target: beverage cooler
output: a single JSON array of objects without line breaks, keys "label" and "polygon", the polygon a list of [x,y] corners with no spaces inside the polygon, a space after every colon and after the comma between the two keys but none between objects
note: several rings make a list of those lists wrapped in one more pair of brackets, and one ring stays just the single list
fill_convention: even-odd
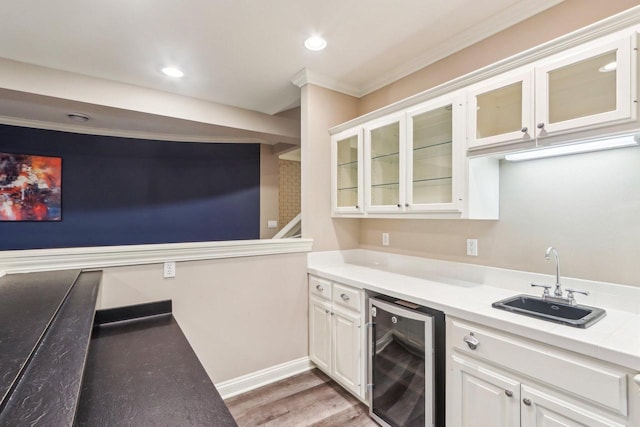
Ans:
[{"label": "beverage cooler", "polygon": [[380,425],[391,427],[444,427],[445,369],[444,316],[442,312],[408,302],[383,296],[377,296],[369,299],[369,392],[370,414]]}]

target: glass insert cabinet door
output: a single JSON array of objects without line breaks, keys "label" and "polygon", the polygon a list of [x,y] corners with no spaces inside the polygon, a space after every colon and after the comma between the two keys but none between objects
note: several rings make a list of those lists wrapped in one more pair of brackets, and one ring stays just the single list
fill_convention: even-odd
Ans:
[{"label": "glass insert cabinet door", "polygon": [[501,76],[473,87],[469,92],[468,135],[470,148],[495,145],[506,143],[530,141],[535,134],[532,129],[533,115],[532,72],[517,72],[508,76]]},{"label": "glass insert cabinet door", "polygon": [[366,196],[367,212],[398,212],[404,204],[404,184],[401,173],[404,168],[405,161],[403,152],[405,127],[404,113],[388,117],[365,127],[365,155],[367,163]]},{"label": "glass insert cabinet door", "polygon": [[407,186],[406,207],[408,211],[458,210],[460,202],[457,187],[462,169],[460,164],[463,154],[464,130],[463,126],[464,112],[464,94],[426,103],[407,112],[407,138],[409,142],[407,149]]},{"label": "glass insert cabinet door", "polygon": [[627,37],[617,41],[599,45],[586,50],[537,67],[536,72],[536,116],[538,136],[543,137],[550,133],[581,127],[587,127],[632,118],[632,91],[631,74],[632,39]]},{"label": "glass insert cabinet door", "polygon": [[334,213],[359,213],[363,211],[362,192],[362,132],[360,129],[356,129],[343,132],[332,137],[332,160],[333,166],[332,181],[332,203]]}]

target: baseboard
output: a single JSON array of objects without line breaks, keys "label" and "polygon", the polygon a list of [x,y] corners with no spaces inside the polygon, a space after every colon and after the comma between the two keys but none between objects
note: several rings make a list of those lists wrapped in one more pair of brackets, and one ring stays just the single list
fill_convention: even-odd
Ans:
[{"label": "baseboard", "polygon": [[229,380],[215,384],[218,391],[224,400],[229,398],[268,384],[272,383],[309,370],[315,367],[308,356],[298,359],[294,360],[258,371]]}]

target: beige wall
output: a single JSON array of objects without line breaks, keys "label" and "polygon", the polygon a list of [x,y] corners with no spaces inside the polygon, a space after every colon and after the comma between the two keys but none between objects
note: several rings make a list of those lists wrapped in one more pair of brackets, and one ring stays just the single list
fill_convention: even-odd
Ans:
[{"label": "beige wall", "polygon": [[[555,246],[560,252],[562,276],[640,286],[637,243],[640,239],[640,167],[640,148],[635,147],[616,150],[516,163],[502,162],[500,168],[500,219],[496,221],[442,220],[361,220],[361,244],[364,248],[528,271],[551,274],[555,273],[554,262],[543,259],[547,246]],[[466,256],[466,238],[478,238],[479,257]],[[381,232],[390,232],[390,247],[381,247]],[[523,293],[529,284],[523,283]]]},{"label": "beige wall", "polygon": [[516,25],[393,83],[360,99],[358,110],[361,115],[443,83],[563,35],[640,4],[639,0],[566,0],[560,4]]},{"label": "beige wall", "polygon": [[176,278],[162,279],[162,264],[127,267],[109,268],[104,271],[99,307],[105,308],[168,299],[173,299],[173,312],[180,326],[212,380],[216,383],[307,356],[307,312],[306,253],[176,263]]},{"label": "beige wall", "polygon": [[[267,228],[268,220],[278,220],[279,214],[279,160],[277,155],[273,154],[272,146],[261,143],[260,152],[260,239],[267,239],[272,238],[280,228],[271,229]],[[283,225],[277,224],[281,227]]]},{"label": "beige wall", "polygon": [[302,206],[302,237],[314,239],[313,249],[316,251],[327,250],[348,249],[357,247],[359,242],[359,225],[357,220],[331,218],[330,184],[330,137],[327,129],[357,116],[357,99],[334,91],[307,84],[301,90],[302,130],[301,134],[302,188],[301,200]]},{"label": "beige wall", "polygon": [[[545,273],[553,273],[553,264],[544,260],[544,251],[548,245],[555,245],[561,253],[563,275],[640,286],[640,274],[637,267],[635,241],[640,240],[640,222],[637,217],[640,206],[640,148],[620,150],[514,164],[502,162],[500,169],[500,221],[428,220],[346,220],[360,225],[359,234],[345,225],[345,230],[365,248]],[[358,116],[422,91],[637,5],[637,0],[567,0],[559,5],[369,95],[358,101]],[[330,168],[327,164],[323,173],[315,168],[312,175],[316,181],[311,184],[311,190],[329,190]],[[476,258],[466,256],[466,238],[478,238],[480,255]],[[381,232],[390,232],[390,247],[381,247]],[[325,218],[314,218],[318,224],[329,223],[330,217],[328,213]],[[309,118],[313,123],[317,116],[323,116],[316,110]],[[332,110],[337,107],[332,103],[324,107]],[[327,145],[322,156],[328,156],[329,149]],[[316,152],[312,160],[320,155]]]}]

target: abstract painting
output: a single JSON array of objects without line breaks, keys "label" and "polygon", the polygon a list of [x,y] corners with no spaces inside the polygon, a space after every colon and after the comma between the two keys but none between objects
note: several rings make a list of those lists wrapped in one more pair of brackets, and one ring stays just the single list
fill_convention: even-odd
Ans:
[{"label": "abstract painting", "polygon": [[61,197],[62,159],[58,157],[50,157],[22,154],[0,153],[0,221],[60,221],[62,217],[61,206]]}]

